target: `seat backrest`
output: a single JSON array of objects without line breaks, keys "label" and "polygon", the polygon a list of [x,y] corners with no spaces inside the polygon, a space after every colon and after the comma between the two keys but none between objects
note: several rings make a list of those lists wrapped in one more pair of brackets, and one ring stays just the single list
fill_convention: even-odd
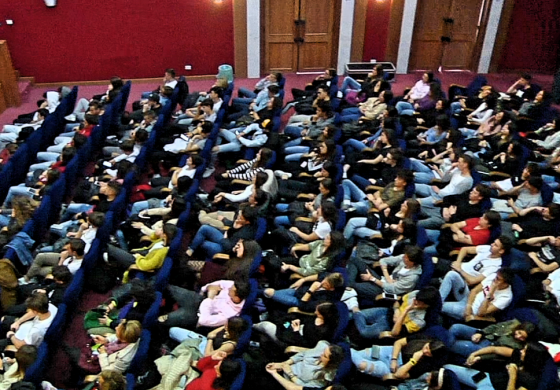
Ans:
[{"label": "seat backrest", "polygon": [[416,285],[415,289],[418,290],[429,285],[434,272],[434,266],[431,255],[424,254],[424,259],[422,265],[422,273],[419,278]]},{"label": "seat backrest", "polygon": [[143,328],[141,335],[139,342],[138,340],[139,345],[136,353],[129,367],[128,372],[137,375],[145,373],[144,364],[148,355],[150,342],[151,342],[151,334],[149,330]]},{"label": "seat backrest", "polygon": [[241,315],[251,315],[251,311],[254,304],[256,300],[258,292],[258,282],[254,279],[250,279],[249,282],[249,288],[250,290],[249,295],[245,300],[245,302],[241,312]]},{"label": "seat backrest", "polygon": [[142,323],[142,329],[147,329],[151,330],[151,329],[156,323],[160,308],[162,301],[162,294],[160,291],[156,291],[154,302],[152,304],[145,314]]},{"label": "seat backrest", "polygon": [[246,351],[249,346],[250,341],[252,333],[252,322],[251,317],[246,315],[240,316],[245,320],[248,325],[247,329],[241,334],[234,349],[233,353],[233,357],[242,357],[243,353]]},{"label": "seat backrest", "polygon": [[243,387],[245,379],[246,373],[246,364],[244,360],[242,359],[237,359],[241,366],[241,370],[239,374],[235,379],[231,385],[229,390],[241,390]]},{"label": "seat backrest", "polygon": [[344,302],[339,301],[335,303],[338,313],[338,323],[333,336],[332,342],[336,343],[342,341],[343,339],[349,322],[348,307]]}]

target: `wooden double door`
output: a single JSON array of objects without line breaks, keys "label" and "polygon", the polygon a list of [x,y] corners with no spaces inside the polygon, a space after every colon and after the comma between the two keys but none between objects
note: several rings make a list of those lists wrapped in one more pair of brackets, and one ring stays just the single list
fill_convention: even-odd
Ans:
[{"label": "wooden double door", "polygon": [[335,62],[337,45],[334,41],[337,40],[336,27],[338,23],[334,15],[340,15],[340,0],[266,0],[264,11],[264,50],[264,71],[293,72],[309,72],[320,71],[333,66]]},{"label": "wooden double door", "polygon": [[441,67],[445,70],[473,70],[480,50],[481,33],[487,14],[487,0],[420,0],[418,4],[416,14],[409,66],[409,70],[435,70]]}]

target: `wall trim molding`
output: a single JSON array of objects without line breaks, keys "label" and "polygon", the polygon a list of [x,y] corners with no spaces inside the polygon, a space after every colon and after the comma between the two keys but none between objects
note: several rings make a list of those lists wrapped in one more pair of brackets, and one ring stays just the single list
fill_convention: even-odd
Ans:
[{"label": "wall trim molding", "polygon": [[501,18],[505,0],[492,0],[491,6],[482,48],[481,50],[477,73],[489,73],[491,63]]},{"label": "wall trim molding", "polygon": [[397,58],[396,71],[397,74],[405,74],[408,72],[409,60],[411,51],[412,39],[414,28],[417,5],[418,0],[405,0],[403,16],[402,21],[400,38]]},{"label": "wall trim molding", "polygon": [[344,74],[346,64],[351,61],[353,41],[354,19],[356,0],[347,0],[342,2],[340,16],[339,42],[338,47],[337,72],[339,75]]}]

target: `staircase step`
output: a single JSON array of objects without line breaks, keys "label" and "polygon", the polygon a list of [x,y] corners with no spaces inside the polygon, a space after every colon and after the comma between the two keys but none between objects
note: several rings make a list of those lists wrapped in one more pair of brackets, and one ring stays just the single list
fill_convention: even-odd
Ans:
[{"label": "staircase step", "polygon": [[20,94],[22,103],[28,103],[29,97],[30,92],[32,88],[32,83],[29,81],[19,81],[18,83],[18,87]]}]

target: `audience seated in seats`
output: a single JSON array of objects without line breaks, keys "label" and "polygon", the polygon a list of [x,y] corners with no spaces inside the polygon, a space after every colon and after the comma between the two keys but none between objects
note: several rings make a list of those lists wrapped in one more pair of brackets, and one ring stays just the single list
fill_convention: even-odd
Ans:
[{"label": "audience seated in seats", "polygon": [[76,238],[72,238],[64,247],[62,253],[50,253],[44,252],[38,254],[29,268],[27,273],[19,280],[19,284],[38,283],[38,277],[45,278],[52,274],[53,267],[58,265],[67,267],[73,275],[80,269],[84,256],[86,243],[82,239]]},{"label": "audience seated in seats", "polygon": [[384,332],[389,332],[391,337],[395,338],[400,337],[405,337],[417,333],[427,326],[426,315],[428,310],[433,309],[438,305],[440,298],[438,291],[433,287],[427,287],[420,290],[416,290],[403,296],[402,305],[397,300],[392,308],[378,307],[360,310],[357,305],[352,308],[352,316],[357,329],[361,336],[368,339],[377,339],[381,337]]},{"label": "audience seated in seats", "polygon": [[246,320],[242,317],[235,316],[228,319],[227,323],[209,332],[206,337],[190,330],[176,327],[172,327],[169,331],[169,337],[177,342],[181,342],[187,339],[200,339],[199,351],[204,357],[211,356],[217,351],[224,352],[228,355],[232,354],[238,345],[238,341],[242,334],[248,330],[249,326]]},{"label": "audience seated in seats", "polygon": [[357,97],[358,99],[363,100],[364,96],[369,97],[377,97],[381,92],[390,88],[384,80],[384,67],[380,64],[376,64],[365,80],[356,80],[349,76],[345,77],[341,86],[339,89],[345,97],[350,92],[358,92]]},{"label": "audience seated in seats", "polygon": [[32,216],[38,206],[37,202],[35,200],[25,197],[15,196],[12,201],[12,209],[9,217],[4,215],[0,214],[0,226],[2,227],[0,231],[0,247],[2,247],[9,242],[22,230],[25,224]]},{"label": "audience seated in seats", "polygon": [[46,294],[42,292],[34,292],[25,302],[28,311],[22,316],[18,318],[6,315],[2,317],[0,334],[5,335],[0,341],[0,348],[3,352],[7,350],[17,350],[25,345],[32,345],[37,347],[42,343],[43,339],[57,312],[57,308],[53,304],[49,303],[49,300]]},{"label": "audience seated in seats", "polygon": [[179,305],[179,309],[173,311],[168,314],[160,316],[158,320],[163,325],[169,327],[181,327],[193,329],[196,327],[219,327],[225,325],[230,317],[234,317],[239,315],[249,293],[249,286],[245,281],[239,280],[234,281],[228,280],[221,280],[206,285],[201,288],[200,294],[193,291],[170,285],[167,289],[170,297]]},{"label": "audience seated in seats", "polygon": [[37,358],[37,347],[33,345],[24,345],[16,352],[14,358],[4,358],[4,367],[9,367],[1,374],[0,389],[3,390],[8,390],[15,384],[24,380],[27,369],[33,365]]},{"label": "audience seated in seats", "polygon": [[372,376],[383,379],[387,379],[394,378],[402,380],[410,378],[417,378],[425,373],[441,367],[447,359],[448,353],[446,346],[441,340],[433,340],[421,335],[410,336],[397,340],[393,346],[374,346],[361,350],[351,349],[352,361],[359,371]]},{"label": "audience seated in seats", "polygon": [[211,390],[215,389],[224,390],[229,390],[231,386],[241,372],[241,363],[231,357],[224,351],[216,351],[211,355],[203,358],[197,362],[196,367],[202,374],[186,386],[184,390]]},{"label": "audience seated in seats", "polygon": [[[348,286],[352,287],[356,292],[359,300],[373,300],[381,293],[385,293],[401,295],[412,292],[422,272],[423,252],[421,249],[415,246],[409,245],[404,249],[404,254],[383,258],[378,263],[370,264],[359,258],[353,253],[348,262],[347,268]],[[374,269],[378,266],[381,266],[382,276],[380,276]],[[395,267],[390,274],[387,267]]]},{"label": "audience seated in seats", "polygon": [[266,367],[267,372],[284,387],[285,381],[294,383],[305,388],[322,388],[330,384],[334,380],[338,368],[344,358],[344,352],[343,348],[337,345],[332,345],[325,341],[319,341],[314,348],[298,353],[287,360],[283,362],[275,363],[269,363]]}]

